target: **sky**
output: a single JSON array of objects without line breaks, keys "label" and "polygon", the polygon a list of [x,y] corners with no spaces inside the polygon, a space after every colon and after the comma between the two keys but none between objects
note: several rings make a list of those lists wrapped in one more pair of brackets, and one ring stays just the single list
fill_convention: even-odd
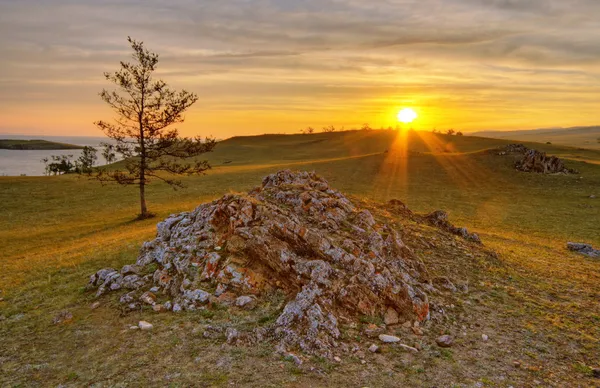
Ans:
[{"label": "sky", "polygon": [[131,52],[126,36],[143,41],[146,47],[161,56],[156,74],[174,88],[196,92],[200,100],[186,113],[186,122],[177,126],[183,135],[212,135],[218,138],[265,133],[297,133],[308,125],[317,129],[330,125],[349,129],[368,123],[374,128],[398,125],[396,114],[403,107],[412,107],[420,117],[410,125],[417,129],[503,130],[600,124],[600,0],[178,0],[0,0],[0,133],[43,135],[102,135],[92,122],[114,116],[97,95],[103,88],[112,89],[102,73],[118,70],[120,60],[129,60]]}]

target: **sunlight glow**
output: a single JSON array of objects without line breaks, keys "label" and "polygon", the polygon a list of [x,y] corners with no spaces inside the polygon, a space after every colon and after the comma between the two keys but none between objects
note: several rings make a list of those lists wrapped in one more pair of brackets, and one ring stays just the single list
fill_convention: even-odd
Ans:
[{"label": "sunlight glow", "polygon": [[418,116],[416,112],[413,109],[409,108],[405,108],[401,110],[400,110],[397,116],[398,120],[399,121],[406,124],[406,123],[410,123],[414,121]]}]

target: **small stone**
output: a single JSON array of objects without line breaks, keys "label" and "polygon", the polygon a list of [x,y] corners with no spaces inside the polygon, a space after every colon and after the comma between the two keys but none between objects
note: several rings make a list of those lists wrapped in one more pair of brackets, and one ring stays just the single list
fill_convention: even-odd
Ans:
[{"label": "small stone", "polygon": [[139,330],[139,327],[137,326],[130,326],[129,329],[132,330]]},{"label": "small stone", "polygon": [[419,327],[412,327],[412,330],[414,334],[418,336],[422,336],[424,335],[423,330]]},{"label": "small stone", "polygon": [[373,353],[378,353],[380,350],[379,346],[378,346],[374,344],[372,344],[369,348],[368,350]]},{"label": "small stone", "polygon": [[172,311],[176,313],[181,312],[182,310],[182,306],[177,303],[175,303],[172,308]]},{"label": "small stone", "polygon": [[521,362],[519,361],[515,361],[514,360],[513,365],[516,368],[520,368],[521,366]]},{"label": "small stone", "polygon": [[395,309],[394,309],[390,307],[386,311],[385,315],[384,316],[384,323],[387,325],[394,325],[399,323],[399,318],[398,314]]},{"label": "small stone", "polygon": [[144,321],[139,321],[138,326],[142,331],[146,331],[151,330],[153,329],[153,325],[151,323]]},{"label": "small stone", "polygon": [[453,342],[453,338],[449,335],[443,335],[436,339],[436,342],[438,346],[445,348],[451,347]]},{"label": "small stone", "polygon": [[482,337],[481,335],[483,341],[485,342],[488,341],[489,338],[488,335],[484,334],[482,334]]},{"label": "small stone", "polygon": [[596,195],[590,195],[590,197],[588,198],[592,199],[596,199],[597,198]]},{"label": "small stone", "polygon": [[150,305],[154,305],[156,301],[156,297],[153,293],[148,291],[143,294],[142,295],[140,298],[141,301],[145,303]]},{"label": "small stone", "polygon": [[405,350],[415,353],[418,353],[418,349],[415,348],[407,345],[405,344],[399,344],[399,348],[400,347]]},{"label": "small stone", "polygon": [[412,323],[411,321],[408,321],[404,322],[402,326],[405,328],[411,328],[413,324]]},{"label": "small stone", "polygon": [[293,361],[296,365],[300,366],[303,363],[301,359],[297,356],[292,353],[289,353],[285,358],[288,360]]},{"label": "small stone", "polygon": [[149,291],[155,294],[159,292],[160,290],[160,288],[156,286],[152,287]]},{"label": "small stone", "polygon": [[361,364],[364,364],[362,365],[366,364],[366,361],[365,360],[361,360]]},{"label": "small stone", "polygon": [[162,312],[167,311],[167,310],[164,305],[160,304],[154,304],[152,307],[155,312]]},{"label": "small stone", "polygon": [[93,310],[94,310],[100,307],[101,303],[99,302],[95,302],[89,307]]},{"label": "small stone", "polygon": [[339,363],[343,362],[342,361],[340,357],[336,356],[334,357],[334,361],[335,361]]},{"label": "small stone", "polygon": [[231,345],[235,344],[236,343],[239,336],[239,332],[236,329],[232,328],[227,328],[226,332],[225,333],[227,339],[227,343]]},{"label": "small stone", "polygon": [[600,378],[600,368],[593,368],[592,371],[592,376],[596,378]]},{"label": "small stone", "polygon": [[170,302],[172,301],[168,301],[164,303],[164,306],[166,310],[171,310],[173,307],[172,303]]},{"label": "small stone", "polygon": [[239,296],[235,301],[235,305],[238,307],[242,307],[246,309],[251,309],[255,307],[256,303],[256,299],[250,296]]},{"label": "small stone", "polygon": [[380,340],[385,343],[395,343],[400,341],[400,338],[390,335],[382,334],[378,336]]},{"label": "small stone", "polygon": [[54,317],[53,322],[55,325],[60,324],[71,322],[73,320],[73,316],[71,312],[65,310],[61,312]]}]

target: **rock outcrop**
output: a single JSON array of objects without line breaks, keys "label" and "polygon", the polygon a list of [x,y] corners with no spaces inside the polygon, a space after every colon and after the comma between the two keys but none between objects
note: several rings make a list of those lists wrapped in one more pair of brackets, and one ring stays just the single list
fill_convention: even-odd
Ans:
[{"label": "rock outcrop", "polygon": [[532,172],[546,174],[578,174],[577,170],[567,168],[565,165],[563,160],[555,156],[547,156],[546,153],[533,149],[528,148],[522,144],[510,144],[501,149],[501,151],[497,155],[520,154],[524,155],[515,164],[515,168],[520,171],[527,172]]},{"label": "rock outcrop", "polygon": [[572,251],[591,257],[599,257],[600,259],[600,250],[597,250],[593,248],[591,244],[578,243],[568,242],[567,244],[567,248]]},{"label": "rock outcrop", "polygon": [[525,172],[533,172],[547,174],[555,174],[559,173],[568,174],[578,174],[577,170],[567,168],[562,160],[555,156],[547,156],[545,152],[529,149],[524,154],[523,158],[515,164],[516,169]]},{"label": "rock outcrop", "polygon": [[[360,209],[315,173],[286,171],[266,176],[261,186],[243,195],[228,194],[216,201],[201,205],[192,211],[173,215],[157,225],[157,238],[143,244],[137,262],[120,269],[102,269],[90,277],[89,285],[99,296],[110,291],[121,291],[121,302],[133,310],[144,304],[174,311],[202,309],[208,304],[251,305],[275,290],[282,290],[287,296],[287,303],[274,324],[254,330],[245,337],[249,341],[275,340],[280,349],[298,348],[308,353],[331,356],[331,349],[337,346],[340,339],[339,320],[358,321],[358,316],[390,314],[390,308],[403,320],[423,321],[429,318],[429,301],[425,291],[433,289],[424,265],[403,242],[395,229],[377,222],[369,211]],[[236,332],[231,341],[243,337]]]},{"label": "rock outcrop", "polygon": [[448,221],[448,215],[445,211],[437,210],[425,216],[425,220],[432,225],[456,235],[460,236],[467,240],[480,244],[482,243],[479,237],[476,233],[469,233],[466,227],[457,227],[452,224]]}]

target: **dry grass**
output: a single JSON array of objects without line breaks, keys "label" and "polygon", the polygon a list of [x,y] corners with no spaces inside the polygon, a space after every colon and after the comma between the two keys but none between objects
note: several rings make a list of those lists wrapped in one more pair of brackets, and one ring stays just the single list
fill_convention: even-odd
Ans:
[{"label": "dry grass", "polygon": [[[428,135],[406,138],[406,149],[422,152],[406,157],[396,138],[385,132],[307,135],[233,139],[212,156],[214,162],[227,158],[233,162],[215,169],[208,176],[186,178],[187,190],[174,192],[162,185],[150,186],[150,209],[158,214],[157,219],[132,223],[137,207],[135,190],[104,186],[71,177],[31,178],[0,178],[0,299],[0,338],[0,381],[5,385],[46,385],[217,386],[239,385],[246,386],[471,386],[478,382],[486,386],[543,386],[594,386],[589,367],[600,367],[600,321],[599,292],[600,262],[565,251],[565,240],[580,240],[600,245],[600,204],[587,197],[600,189],[600,166],[572,161],[584,176],[544,176],[515,173],[510,160],[478,151],[503,143],[489,140]],[[309,357],[301,368],[275,355],[268,344],[257,348],[233,348],[222,345],[222,339],[205,339],[199,330],[206,324],[227,323],[249,325],[272,320],[279,303],[262,306],[257,315],[219,310],[194,313],[157,315],[147,311],[121,316],[115,297],[102,298],[99,310],[89,310],[93,297],[82,291],[88,276],[99,268],[134,262],[140,243],[152,237],[155,223],[170,213],[186,210],[229,191],[244,191],[258,184],[261,177],[286,165],[299,169],[314,169],[328,178],[334,187],[351,194],[380,217],[396,223],[399,229],[439,240],[440,250],[421,246],[418,239],[408,241],[434,274],[445,274],[470,284],[470,294],[447,297],[455,307],[448,313],[449,321],[432,324],[421,353],[412,355],[390,346],[382,354],[368,355],[365,366],[355,356],[344,356],[341,364]],[[469,254],[454,237],[440,236],[435,230],[409,222],[386,212],[380,203],[396,197],[406,201],[412,209],[423,212],[441,208],[450,211],[452,221],[480,233],[487,247],[499,252],[498,260],[485,260]],[[431,338],[443,331],[457,335],[457,343],[447,351],[431,345]],[[127,328],[143,317],[156,325],[153,333],[131,332]],[[52,317],[65,308],[75,315],[72,324],[52,326]],[[419,341],[411,333],[397,329],[404,341]],[[578,151],[589,160],[600,160],[600,153]],[[552,146],[555,153],[573,153],[571,149]],[[482,332],[490,336],[488,343],[481,340]],[[519,369],[512,365],[516,359],[522,363]]]}]

